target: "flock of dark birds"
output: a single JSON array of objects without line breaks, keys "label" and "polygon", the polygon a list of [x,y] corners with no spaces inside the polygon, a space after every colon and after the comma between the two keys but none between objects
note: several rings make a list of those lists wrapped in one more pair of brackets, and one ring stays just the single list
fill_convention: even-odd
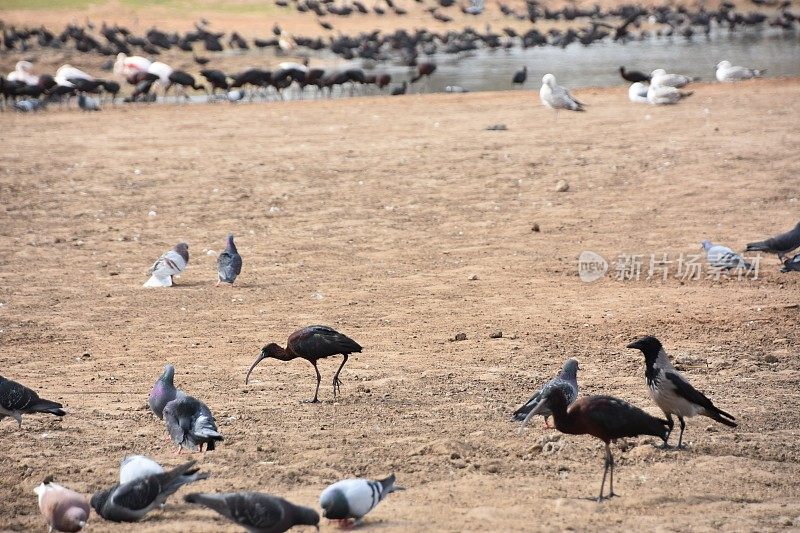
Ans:
[{"label": "flock of dark birds", "polygon": [[[500,2],[499,8],[504,16],[533,24],[542,21],[566,21],[579,28],[539,30],[533,26],[525,32],[507,26],[498,32],[488,26],[482,31],[471,28],[436,31],[428,29],[362,32],[354,36],[332,31],[327,37],[307,37],[289,34],[276,23],[267,37],[248,40],[238,32],[211,31],[207,20],[198,21],[192,30],[184,33],[163,31],[153,27],[141,35],[121,25],[70,24],[58,33],[41,26],[21,28],[0,23],[2,38],[0,50],[32,55],[44,49],[68,49],[80,53],[110,56],[102,68],[111,72],[121,57],[142,59],[150,64],[165,65],[157,60],[161,53],[171,50],[191,53],[206,83],[199,83],[192,73],[169,68],[169,72],[150,72],[145,68],[124,75],[134,90],[124,101],[145,102],[156,100],[153,84],[162,85],[165,95],[169,89],[205,91],[212,99],[221,89],[225,99],[236,101],[247,97],[246,89],[253,89],[249,97],[273,95],[282,99],[287,88],[295,86],[301,97],[308,89],[314,95],[344,94],[347,86],[351,94],[372,88],[395,95],[406,94],[410,85],[429,76],[437,67],[430,57],[436,54],[463,54],[475,51],[546,46],[566,47],[574,42],[586,46],[595,42],[609,40],[624,42],[658,36],[680,36],[709,35],[712,30],[774,27],[789,32],[796,31],[799,17],[792,11],[790,0],[753,0],[754,6],[771,8],[771,15],[759,11],[739,12],[731,2],[724,2],[716,9],[677,7],[668,5],[649,7],[626,4],[613,9],[565,7],[553,11],[535,0],[525,0],[524,10],[515,10]],[[31,75],[9,76],[0,81],[0,96],[21,111],[36,111],[51,103],[82,95],[81,110],[99,110],[99,101],[90,96],[108,96],[114,101],[121,89],[118,81],[88,75],[79,77],[81,83],[45,74],[36,76]],[[282,64],[275,70],[255,68],[233,73],[208,66],[212,60],[197,53],[217,53],[227,50],[246,51],[252,49],[270,49],[279,54],[308,55],[324,51],[344,60],[361,60],[374,65],[389,61],[412,68],[409,79],[393,85],[390,74],[369,72],[361,68],[327,70],[308,67],[308,62]],[[403,15],[407,12],[392,0],[379,0],[370,9],[358,0],[343,5],[332,0],[276,0],[277,5],[316,15],[328,31],[336,28],[321,17],[354,16],[366,13]],[[451,22],[444,10],[459,7],[465,13],[478,16],[485,10],[474,1],[468,6],[455,4],[455,0],[439,0],[427,10],[441,22]]]},{"label": "flock of dark birds", "polygon": [[[665,418],[655,417],[618,398],[605,395],[579,396],[578,360],[566,360],[560,373],[541,387],[511,417],[521,422],[520,433],[533,416],[544,416],[546,428],[552,416],[555,429],[565,434],[593,436],[605,443],[604,470],[598,501],[615,496],[613,485],[614,461],[610,443],[620,438],[655,435],[667,449],[676,416],[680,426],[677,448],[682,449],[686,419],[701,415],[730,427],[738,427],[734,416],[721,409],[674,368],[659,339],[647,335],[626,346],[643,352],[645,364],[645,383],[650,396]],[[209,473],[200,473],[193,460],[165,472],[162,466],[146,456],[136,455],[122,459],[118,483],[88,498],[56,483],[49,475],[35,490],[42,513],[52,530],[79,532],[88,520],[91,506],[100,517],[113,522],[137,522],[162,505],[182,486],[209,478]],[[224,438],[210,409],[203,401],[174,386],[175,368],[168,363],[149,394],[148,405],[153,414],[164,423],[166,435],[177,446],[177,452],[211,452]],[[185,502],[205,506],[252,532],[282,532],[296,525],[318,525],[320,518],[317,511],[269,494],[253,492],[195,493],[185,495]],[[285,361],[304,359],[314,367],[317,385],[311,403],[318,403],[321,377],[317,364],[320,359],[340,355],[344,357],[332,380],[334,401],[341,390],[340,374],[350,355],[362,352],[361,344],[328,326],[312,325],[290,334],[285,348],[273,342],[264,346],[244,378],[247,385],[253,370],[264,358]],[[341,480],[325,488],[319,496],[323,516],[349,526],[361,519],[390,493],[399,490],[393,474],[382,480],[357,478]],[[0,418],[13,417],[22,428],[22,414],[46,413],[61,417],[67,414],[60,403],[44,399],[30,388],[0,376]],[[188,245],[182,242],[156,259],[144,287],[169,287],[189,263]],[[747,250],[776,254],[787,269],[800,271],[800,253],[787,260],[786,256],[800,247],[800,222],[792,230],[768,239],[747,244]],[[229,233],[224,251],[217,256],[217,284],[233,285],[242,270],[243,261]],[[729,250],[703,241],[709,259],[728,269],[742,268],[742,259]],[[609,491],[603,490],[608,476]]]}]

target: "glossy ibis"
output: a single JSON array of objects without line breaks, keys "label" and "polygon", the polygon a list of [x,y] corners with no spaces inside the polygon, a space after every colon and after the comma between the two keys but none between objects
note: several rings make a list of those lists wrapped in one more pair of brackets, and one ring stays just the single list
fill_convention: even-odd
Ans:
[{"label": "glossy ibis", "polygon": [[246,378],[246,385],[252,371],[263,359],[272,358],[284,361],[288,361],[299,358],[309,361],[313,366],[316,373],[316,388],[315,395],[309,403],[317,403],[321,377],[317,364],[317,360],[341,354],[344,359],[333,377],[334,400],[341,385],[339,375],[348,358],[351,353],[360,353],[363,349],[357,342],[329,327],[318,325],[313,325],[294,332],[289,337],[285,349],[274,343],[271,343],[263,347],[260,354],[248,371]]},{"label": "glossy ibis", "polygon": [[604,471],[598,502],[603,500],[603,491],[606,477],[610,469],[610,489],[607,497],[615,496],[613,489],[613,477],[614,461],[609,442],[620,438],[644,435],[653,435],[666,441],[668,434],[668,421],[653,417],[640,409],[618,398],[601,395],[587,396],[580,398],[570,405],[562,389],[556,388],[550,392],[546,402],[542,402],[534,409],[533,414],[549,405],[552,413],[556,429],[563,433],[577,435],[588,434],[603,441],[605,445]]},{"label": "glossy ibis", "polygon": [[406,94],[408,85],[407,81],[403,81],[401,85],[396,87],[391,90],[391,95],[393,96],[397,96]]},{"label": "glossy ibis", "polygon": [[192,55],[195,62],[199,65],[203,66],[209,63],[211,59],[204,57],[200,57],[196,55]]},{"label": "glossy ibis", "polygon": [[785,256],[800,246],[800,221],[794,228],[786,232],[762,241],[748,243],[745,251],[760,251],[768,253],[774,253],[778,255],[779,260],[783,261]]},{"label": "glossy ibis", "polygon": [[196,90],[201,90],[205,91],[207,89],[201,84],[197,84],[194,77],[184,71],[174,70],[168,76],[169,84],[165,90],[165,94],[167,89],[173,86],[181,87],[181,90],[185,99],[189,99],[187,92],[187,87]]},{"label": "glossy ibis", "polygon": [[638,71],[626,71],[625,66],[619,66],[619,73],[623,79],[632,83],[642,82],[643,83],[649,83],[651,78],[647,75]]},{"label": "glossy ibis", "polygon": [[663,444],[666,448],[668,438],[674,426],[672,415],[676,415],[680,423],[680,431],[678,448],[682,447],[682,438],[685,427],[684,418],[699,415],[705,416],[730,427],[736,427],[735,417],[719,409],[702,393],[696,390],[671,364],[668,357],[659,340],[652,336],[646,336],[628,345],[629,349],[639,349],[645,355],[645,375],[649,393],[651,397],[668,418],[668,424],[669,432]]},{"label": "glossy ibis", "polygon": [[517,85],[523,85],[527,78],[527,66],[523,66],[523,68],[514,74],[512,80],[512,84]]}]

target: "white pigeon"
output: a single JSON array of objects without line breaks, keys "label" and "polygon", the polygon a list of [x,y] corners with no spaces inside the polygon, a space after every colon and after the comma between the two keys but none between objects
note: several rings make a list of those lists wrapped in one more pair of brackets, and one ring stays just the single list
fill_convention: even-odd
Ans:
[{"label": "white pigeon", "polygon": [[584,105],[573,97],[567,89],[557,84],[555,76],[548,73],[543,76],[542,81],[542,86],[540,90],[540,97],[542,104],[555,110],[564,109],[575,111],[584,111]]},{"label": "white pigeon", "polygon": [[692,95],[692,92],[683,92],[671,86],[657,86],[651,84],[647,92],[647,101],[652,105],[669,105],[678,103],[682,99]]},{"label": "white pigeon", "polygon": [[120,463],[119,483],[122,484],[154,474],[160,474],[164,472],[163,467],[155,461],[143,455],[133,455],[125,457]]},{"label": "white pigeon", "polygon": [[715,245],[709,240],[704,240],[701,244],[702,248],[706,251],[707,261],[712,267],[723,269],[736,269],[741,268],[746,269],[750,269],[751,265],[744,260],[741,256],[729,248],[721,245]]},{"label": "white pigeon", "polygon": [[716,79],[720,82],[732,82],[760,77],[762,76],[765,70],[752,69],[740,66],[733,66],[729,61],[725,60],[716,65]]},{"label": "white pigeon", "polygon": [[641,82],[635,82],[629,87],[628,94],[630,101],[636,103],[648,103],[647,95],[649,86],[645,83]]},{"label": "white pigeon", "polygon": [[188,244],[184,242],[181,242],[158,258],[152,266],[149,272],[151,276],[143,286],[148,288],[157,287],[168,287],[173,285],[173,276],[180,274],[186,267],[189,261]]},{"label": "white pigeon", "polygon": [[323,516],[331,520],[359,520],[378,505],[386,495],[392,492],[405,489],[394,485],[396,475],[392,474],[383,480],[371,480],[360,478],[348,479],[337,482],[327,487],[320,495],[320,504],[323,509]]},{"label": "white pigeon", "polygon": [[651,86],[664,86],[680,88],[694,81],[698,81],[699,78],[691,77],[679,74],[668,73],[663,69],[657,69],[651,72]]}]

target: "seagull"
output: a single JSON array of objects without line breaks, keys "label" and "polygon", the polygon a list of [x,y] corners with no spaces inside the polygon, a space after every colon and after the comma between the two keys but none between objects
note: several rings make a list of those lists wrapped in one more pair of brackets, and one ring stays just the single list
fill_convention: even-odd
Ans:
[{"label": "seagull", "polygon": [[556,111],[560,109],[565,109],[575,111],[584,111],[584,105],[573,97],[568,90],[557,84],[555,76],[551,74],[545,74],[542,79],[542,86],[540,90],[540,97],[542,104]]},{"label": "seagull", "polygon": [[323,516],[331,520],[339,520],[346,521],[353,519],[357,522],[373,509],[390,493],[404,489],[395,485],[396,475],[392,474],[383,480],[371,480],[360,478],[348,479],[337,482],[327,487],[320,495],[320,505],[323,509]]},{"label": "seagull", "polygon": [[66,412],[62,410],[62,404],[48,400],[40,398],[37,393],[21,384],[0,376],[0,420],[8,416],[12,417],[18,422],[18,426],[21,428],[23,414],[42,413],[48,413],[59,417],[65,416]]},{"label": "seagull", "polygon": [[193,397],[184,395],[170,402],[164,407],[163,414],[166,427],[171,439],[178,447],[178,453],[184,448],[194,452],[199,446],[199,451],[202,451],[202,446],[206,443],[206,451],[214,451],[216,441],[224,440],[217,427],[216,422],[210,410],[204,403]]},{"label": "seagull", "polygon": [[[627,348],[641,350],[645,357],[646,366],[645,371],[646,380],[650,396],[667,417],[670,434],[674,425],[672,414],[677,415],[681,429],[677,448],[683,448],[682,439],[685,427],[684,418],[699,415],[705,416],[730,427],[737,427],[734,417],[718,408],[702,393],[696,390],[671,364],[666,353],[659,340],[651,336],[646,336],[628,345]],[[665,442],[666,448],[669,433]]]},{"label": "seagull", "polygon": [[715,70],[716,79],[720,82],[732,82],[760,77],[766,72],[766,70],[752,69],[739,66],[733,66],[729,61],[725,60],[717,64]]},{"label": "seagull", "polygon": [[312,509],[294,504],[282,498],[257,492],[238,492],[236,493],[191,493],[185,496],[184,500],[188,503],[203,505],[213,510],[244,528],[251,533],[275,533],[287,531],[296,525],[318,526],[320,518],[318,513]]},{"label": "seagull", "polygon": [[664,86],[680,88],[692,82],[700,80],[699,78],[676,74],[669,74],[663,69],[657,69],[651,72],[651,86]]},{"label": "seagull", "polygon": [[751,264],[747,263],[740,255],[734,252],[730,248],[720,245],[715,245],[709,240],[704,240],[701,244],[702,248],[706,251],[708,263],[713,267],[723,269],[736,269],[740,268],[747,269],[751,269]]},{"label": "seagull", "polygon": [[40,511],[47,521],[51,531],[57,531],[69,533],[79,532],[86,525],[90,512],[90,506],[85,496],[62,486],[52,481],[49,475],[46,480],[34,489],[38,497],[38,503]]},{"label": "seagull", "polygon": [[151,458],[141,455],[126,456],[121,462],[120,467],[119,483],[123,484],[151,475],[164,473],[163,467]]},{"label": "seagull", "polygon": [[141,520],[151,511],[165,503],[168,498],[182,486],[209,477],[209,473],[198,473],[199,469],[194,467],[196,461],[192,460],[167,472],[145,476],[123,484],[118,484],[107,490],[99,491],[93,495],[90,502],[97,514],[107,520],[115,522],[136,522]]},{"label": "seagull", "polygon": [[173,365],[166,364],[163,372],[152,388],[148,400],[148,404],[151,410],[159,419],[163,419],[163,411],[166,404],[177,398],[187,396],[184,392],[174,386],[174,374],[175,370]]},{"label": "seagull", "polygon": [[189,259],[188,244],[184,242],[180,242],[157,259],[148,273],[152,275],[143,286],[148,288],[157,287],[168,287],[174,284],[173,276],[180,274],[187,266]]},{"label": "seagull", "polygon": [[538,405],[548,399],[551,389],[558,388],[562,390],[569,404],[573,403],[577,398],[578,393],[577,372],[579,368],[577,359],[569,359],[564,364],[561,371],[557,376],[546,383],[534,393],[532,397],[522,406],[513,413],[513,420],[522,422],[520,429],[524,428],[534,413],[544,416],[545,420],[545,424],[549,429],[548,419],[552,414],[548,405]]},{"label": "seagull", "polygon": [[796,254],[792,259],[788,259],[784,262],[784,266],[781,268],[781,272],[800,271],[800,254]]},{"label": "seagull", "polygon": [[682,99],[690,96],[694,93],[680,91],[676,88],[669,86],[651,84],[648,89],[647,94],[647,101],[652,105],[670,105],[678,103]]},{"label": "seagull", "polygon": [[647,99],[648,91],[649,87],[647,83],[641,82],[635,82],[629,87],[628,94],[630,101],[636,103],[648,103],[648,97]]},{"label": "seagull", "polygon": [[233,234],[229,233],[227,237],[227,242],[225,250],[218,256],[218,280],[217,285],[222,284],[232,285],[241,272],[242,264],[242,259],[237,250],[234,240]]},{"label": "seagull", "polygon": [[747,244],[746,251],[760,251],[777,254],[780,261],[784,261],[784,256],[788,254],[800,246],[800,221],[794,228],[786,232],[765,240]]}]

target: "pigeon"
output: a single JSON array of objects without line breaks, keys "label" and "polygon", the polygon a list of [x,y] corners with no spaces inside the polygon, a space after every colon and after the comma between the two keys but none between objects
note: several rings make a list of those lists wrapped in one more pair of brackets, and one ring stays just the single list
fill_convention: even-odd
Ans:
[{"label": "pigeon", "polygon": [[282,533],[297,525],[318,526],[320,518],[318,513],[314,510],[306,507],[296,505],[282,498],[257,492],[240,492],[236,493],[190,493],[184,497],[185,502],[206,506],[253,533]]},{"label": "pigeon", "polygon": [[351,519],[358,521],[379,504],[389,493],[405,489],[394,485],[396,475],[392,474],[383,480],[369,480],[361,478],[341,480],[327,487],[320,495],[320,504],[323,509],[323,516],[331,520],[341,520],[345,521]]},{"label": "pigeon", "polygon": [[199,473],[197,468],[193,468],[196,462],[192,460],[169,471],[158,474],[153,474],[122,484],[115,485],[110,489],[96,492],[91,499],[91,505],[100,516],[107,520],[115,522],[136,522],[144,518],[149,512],[165,503],[168,498],[182,486],[209,477],[209,473]]},{"label": "pigeon", "polygon": [[779,259],[783,262],[784,256],[791,252],[800,246],[800,221],[793,229],[781,234],[763,241],[748,243],[745,251],[760,251],[777,254]]},{"label": "pigeon", "polygon": [[696,390],[671,364],[666,353],[659,340],[651,336],[646,336],[628,345],[627,348],[641,350],[645,357],[646,366],[645,371],[646,380],[650,396],[667,417],[669,430],[664,444],[666,448],[668,439],[674,425],[673,414],[678,417],[681,429],[677,448],[683,447],[682,440],[685,427],[684,418],[699,415],[703,415],[730,427],[736,427],[735,417],[718,408],[702,393]]},{"label": "pigeon", "polygon": [[204,443],[206,444],[206,451],[211,451],[215,449],[215,442],[224,440],[222,435],[218,431],[214,417],[208,407],[202,402],[193,397],[184,395],[170,402],[164,407],[163,414],[167,430],[172,440],[178,447],[179,452],[184,448],[194,452],[198,446],[200,452]]},{"label": "pigeon", "polygon": [[148,273],[152,275],[143,286],[148,288],[157,287],[168,287],[173,285],[173,276],[180,274],[186,267],[189,261],[188,243],[180,242],[157,259]]},{"label": "pigeon", "polygon": [[647,94],[647,101],[652,105],[670,105],[678,103],[682,99],[691,96],[693,92],[684,92],[670,86],[664,86],[651,84],[648,89]]},{"label": "pigeon", "polygon": [[85,111],[100,111],[100,105],[95,99],[87,97],[82,93],[78,95],[78,102],[79,108]]},{"label": "pigeon", "polygon": [[789,259],[784,262],[784,266],[781,268],[781,272],[800,271],[800,254],[796,254],[793,258]]},{"label": "pigeon", "polygon": [[648,99],[647,97],[649,86],[647,83],[641,82],[634,82],[629,88],[628,93],[630,101],[636,103],[648,103]]},{"label": "pigeon", "polygon": [[229,233],[227,237],[227,244],[225,249],[218,257],[218,281],[217,286],[221,283],[232,285],[237,277],[241,273],[242,263],[242,259],[237,250],[234,240],[233,234]]},{"label": "pigeon", "polygon": [[704,240],[701,244],[702,248],[706,251],[708,264],[713,267],[721,269],[750,269],[752,265],[744,260],[740,255],[734,252],[730,248],[720,245],[715,245],[709,240]]},{"label": "pigeon", "polygon": [[50,476],[42,483],[33,490],[37,494],[40,511],[47,521],[51,531],[57,531],[71,533],[78,532],[86,525],[90,512],[90,506],[85,496],[64,487],[52,481]]},{"label": "pigeon", "polygon": [[760,77],[761,77],[766,70],[752,69],[739,66],[733,66],[729,61],[725,60],[716,65],[715,73],[716,79],[720,82],[732,82]]},{"label": "pigeon", "polygon": [[121,462],[120,467],[119,483],[124,484],[151,475],[164,473],[164,469],[160,464],[148,457],[141,455],[126,456]]},{"label": "pigeon", "polygon": [[148,399],[148,403],[151,410],[159,419],[163,419],[163,410],[165,405],[176,398],[187,396],[184,392],[174,386],[173,382],[175,369],[172,364],[166,364],[162,374],[155,383],[151,391]]},{"label": "pigeon", "polygon": [[46,109],[46,103],[44,100],[36,99],[23,99],[15,102],[13,107],[16,111],[25,113],[32,112],[37,112]]},{"label": "pigeon", "polygon": [[540,97],[542,104],[555,110],[564,109],[575,111],[584,111],[584,105],[573,97],[568,90],[557,84],[555,76],[551,74],[545,74],[542,79],[542,86],[540,90]]},{"label": "pigeon", "polygon": [[676,74],[667,73],[664,69],[657,69],[651,72],[651,86],[671,87],[680,88],[692,82],[700,80],[699,78]]},{"label": "pigeon", "polygon": [[[530,419],[535,413],[544,416],[546,426],[549,427],[548,420],[552,413],[546,401],[553,389],[558,388],[562,390],[569,406],[577,399],[578,394],[577,373],[579,369],[578,361],[574,359],[568,359],[557,376],[546,383],[534,393],[532,397],[522,406],[513,413],[513,420],[523,422],[520,429],[524,428]],[[540,406],[541,402],[545,402],[544,404]]]},{"label": "pigeon", "polygon": [[21,384],[0,376],[0,420],[8,416],[12,417],[17,421],[20,428],[22,424],[22,414],[43,413],[48,413],[57,416],[63,416],[67,413],[62,410],[62,404],[48,400],[40,398],[37,393]]}]

